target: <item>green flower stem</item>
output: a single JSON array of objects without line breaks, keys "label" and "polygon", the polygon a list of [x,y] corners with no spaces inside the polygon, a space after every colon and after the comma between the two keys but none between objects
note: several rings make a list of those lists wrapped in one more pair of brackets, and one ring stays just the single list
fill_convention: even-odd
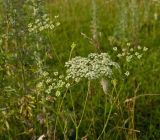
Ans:
[{"label": "green flower stem", "polygon": [[98,140],[100,139],[103,134],[104,133],[109,121],[109,119],[111,115],[113,108],[119,96],[120,92],[117,93],[117,92],[115,85],[112,91],[112,97],[113,95],[114,90],[117,94],[117,96],[113,103],[111,101],[111,105],[108,116],[107,115],[107,119],[105,123],[102,131],[97,139]]},{"label": "green flower stem", "polygon": [[57,115],[55,123],[54,134],[54,140],[56,139],[56,130],[58,118],[60,111],[65,97],[66,97],[67,89],[66,92],[65,92],[60,104],[58,108]]},{"label": "green flower stem", "polygon": [[[88,82],[88,89],[86,97],[84,104],[83,110],[82,113],[80,120],[78,124],[76,123],[76,119],[75,118],[73,119],[74,118],[70,115],[71,118],[76,129],[76,136],[75,140],[78,140],[79,134],[79,128],[82,122],[84,115],[85,111],[88,98],[88,97],[90,93],[90,86],[91,82],[89,80]],[[71,95],[71,99],[74,112],[74,117],[76,117],[75,110],[73,102],[73,99]]]}]

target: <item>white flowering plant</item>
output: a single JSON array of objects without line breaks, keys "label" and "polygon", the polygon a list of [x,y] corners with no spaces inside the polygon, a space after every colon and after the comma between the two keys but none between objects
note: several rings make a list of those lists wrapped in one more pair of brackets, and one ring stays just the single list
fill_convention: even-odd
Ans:
[{"label": "white flowering plant", "polygon": [[72,80],[78,82],[84,78],[85,79],[91,80],[103,78],[111,78],[113,75],[113,68],[118,69],[119,69],[119,67],[118,63],[114,62],[109,55],[110,54],[104,53],[99,54],[95,53],[90,53],[87,58],[78,56],[74,58],[73,58],[69,61],[65,63],[65,67],[67,68],[66,73],[67,76],[66,77],[67,80],[71,79]]},{"label": "white flowering plant", "polygon": [[40,18],[35,17],[34,21],[28,24],[28,30],[30,34],[35,33],[36,33],[48,30],[54,30],[55,28],[56,27],[60,25],[60,22],[56,21],[58,17],[58,16],[59,15],[55,16],[55,22],[52,21],[47,14],[42,15]]},{"label": "white flowering plant", "polygon": [[35,58],[37,62],[37,68],[38,68],[35,74],[39,77],[38,78],[36,82],[36,85],[35,90],[36,94],[40,96],[41,98],[41,95],[46,95],[46,99],[44,100],[49,101],[50,101],[54,102],[58,96],[60,96],[63,91],[68,89],[70,87],[70,83],[67,82],[64,75],[63,74],[59,74],[59,72],[57,71],[53,72],[53,74],[50,73],[43,69],[43,64],[41,60],[37,54],[35,52]]},{"label": "white flowering plant", "polygon": [[[61,97],[61,92],[68,88],[70,85],[66,83],[64,85],[63,76],[52,76],[46,69],[46,64],[49,57],[48,53],[50,48],[48,46],[50,46],[48,37],[49,31],[53,32],[60,24],[58,20],[58,14],[52,19],[49,14],[46,14],[44,7],[43,0],[27,0],[21,1],[13,0],[11,1],[0,1],[0,7],[3,3],[3,7],[0,19],[0,24],[2,28],[0,30],[0,76],[1,80],[0,84],[1,90],[3,94],[9,93],[7,99],[4,95],[3,100],[4,102],[0,106],[9,109],[5,112],[12,112],[12,116],[16,116],[16,120],[24,129],[22,130],[27,132],[33,120],[39,121],[41,126],[43,119],[43,125],[47,124],[46,118],[47,118],[48,112],[52,112],[52,109],[47,109],[48,105],[52,105],[59,95]],[[7,126],[2,132],[0,128],[0,135],[2,135],[7,129],[8,133],[14,125],[9,126],[8,119],[11,123],[14,119],[14,117],[8,117],[6,121]],[[39,119],[41,114],[46,115],[44,120],[44,118]],[[5,121],[1,118],[0,123]],[[13,113],[12,110],[13,106],[15,107]],[[15,94],[10,94],[13,92]],[[46,129],[49,131],[49,128]]]},{"label": "white flowering plant", "polygon": [[126,41],[118,41],[115,39],[114,41],[110,39],[110,41],[113,46],[112,50],[113,52],[114,57],[117,61],[120,66],[121,66],[121,70],[124,76],[128,77],[129,76],[131,71],[136,67],[134,66],[140,65],[142,57],[144,56],[148,49],[148,48],[144,46],[145,47],[143,47],[139,45],[134,45],[133,43]]}]

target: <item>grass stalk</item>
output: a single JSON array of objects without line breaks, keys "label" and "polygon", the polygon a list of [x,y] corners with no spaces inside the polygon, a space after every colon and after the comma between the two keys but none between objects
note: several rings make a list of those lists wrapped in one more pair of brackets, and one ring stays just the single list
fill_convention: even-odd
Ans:
[{"label": "grass stalk", "polygon": [[[114,86],[111,94],[112,96],[112,97],[109,97],[111,98],[113,99],[111,100],[114,100],[110,102],[111,104],[107,118],[103,128],[100,134],[97,139],[97,140],[101,140],[100,139],[103,134],[104,132],[105,134],[105,130],[108,124],[112,111],[114,106],[118,99],[120,92],[117,93],[116,87]],[[114,98],[112,98],[113,97],[113,95],[114,91],[115,91],[117,95],[115,99]]]}]

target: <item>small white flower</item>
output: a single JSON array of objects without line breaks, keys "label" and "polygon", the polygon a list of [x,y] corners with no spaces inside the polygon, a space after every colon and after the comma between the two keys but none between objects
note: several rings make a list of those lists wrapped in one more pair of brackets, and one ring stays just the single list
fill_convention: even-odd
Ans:
[{"label": "small white flower", "polygon": [[45,14],[43,16],[44,19],[48,17],[47,16],[49,15]]},{"label": "small white flower", "polygon": [[59,79],[63,79],[64,77],[64,75],[60,75],[59,78]]},{"label": "small white flower", "polygon": [[46,29],[47,29],[51,26],[48,24],[47,24],[43,27]]},{"label": "small white flower", "polygon": [[32,27],[32,23],[29,23],[28,26],[28,28],[31,28]]},{"label": "small white flower", "polygon": [[31,32],[35,29],[32,28],[29,28],[28,31]]},{"label": "small white flower", "polygon": [[144,46],[143,51],[147,51],[148,49],[149,48],[145,47]]},{"label": "small white flower", "polygon": [[125,56],[125,53],[123,51],[122,56]]},{"label": "small white flower", "polygon": [[133,52],[135,50],[132,48],[130,48],[130,51]]},{"label": "small white flower", "polygon": [[40,27],[41,25],[42,27],[42,23],[40,22],[36,25]]},{"label": "small white flower", "polygon": [[113,47],[113,50],[116,51],[117,51],[117,47]]},{"label": "small white flower", "polygon": [[43,87],[43,83],[41,82],[40,82],[35,86],[39,89],[41,89]]},{"label": "small white flower", "polygon": [[50,92],[53,88],[52,85],[51,85],[48,87],[48,88]]},{"label": "small white flower", "polygon": [[49,73],[45,71],[41,74],[45,77],[49,75]]},{"label": "small white flower", "polygon": [[126,48],[123,48],[122,51],[125,52],[126,50]]},{"label": "small white flower", "polygon": [[41,26],[39,29],[39,31],[43,31],[45,29],[44,26]]},{"label": "small white flower", "polygon": [[126,71],[124,74],[128,77],[130,75],[129,71]]},{"label": "small white flower", "polygon": [[40,22],[39,18],[38,20],[37,18],[35,21],[36,24]]},{"label": "small white flower", "polygon": [[70,86],[70,84],[68,82],[66,85],[66,88],[69,88]]},{"label": "small white flower", "polygon": [[128,42],[127,45],[128,46],[132,45]]},{"label": "small white flower", "polygon": [[54,29],[55,27],[52,23],[50,26],[50,29]]},{"label": "small white flower", "polygon": [[130,56],[126,56],[126,61],[129,62],[130,62],[133,56],[131,54]]},{"label": "small white flower", "polygon": [[117,57],[120,57],[118,58],[122,57],[122,54],[118,54]]},{"label": "small white flower", "polygon": [[52,83],[52,87],[56,86],[55,85],[55,83]]},{"label": "small white flower", "polygon": [[49,21],[49,24],[52,25],[53,23],[53,21]]},{"label": "small white flower", "polygon": [[137,49],[138,47],[138,50],[141,50],[142,49],[140,45],[138,45]]},{"label": "small white flower", "polygon": [[53,80],[50,78],[48,78],[46,81],[47,85],[48,84]]},{"label": "small white flower", "polygon": [[49,20],[49,18],[46,18],[45,21],[48,22]]},{"label": "small white flower", "polygon": [[61,93],[58,89],[55,94],[56,94],[57,97],[59,97]]},{"label": "small white flower", "polygon": [[45,93],[50,94],[51,92],[51,90],[50,89],[46,89],[45,92]]},{"label": "small white flower", "polygon": [[56,26],[59,26],[60,24],[60,22],[58,22],[57,21]]},{"label": "small white flower", "polygon": [[80,80],[80,78],[75,78],[75,82],[77,82],[77,84]]},{"label": "small white flower", "polygon": [[54,75],[57,76],[58,76],[58,72],[54,72]]},{"label": "small white flower", "polygon": [[142,57],[142,54],[141,54],[136,57],[139,59]]},{"label": "small white flower", "polygon": [[53,17],[57,18],[60,17],[58,16],[60,15],[57,15]]},{"label": "small white flower", "polygon": [[135,55],[138,56],[140,54],[137,52],[135,52]]}]

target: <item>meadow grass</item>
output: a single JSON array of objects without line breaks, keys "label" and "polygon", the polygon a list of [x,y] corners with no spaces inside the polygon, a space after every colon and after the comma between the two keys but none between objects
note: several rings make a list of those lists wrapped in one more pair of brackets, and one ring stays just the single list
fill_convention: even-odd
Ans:
[{"label": "meadow grass", "polygon": [[[160,64],[159,60],[160,44],[160,14],[160,5],[159,1],[147,0],[142,1],[130,0],[116,0],[47,0],[43,8],[43,1],[34,0],[40,10],[32,17],[27,4],[22,11],[19,6],[25,4],[14,0],[9,5],[5,5],[6,9],[2,7],[1,13],[2,17],[1,21],[2,29],[0,29],[2,43],[0,51],[0,83],[0,112],[1,116],[0,121],[0,139],[9,140],[31,140],[40,140],[44,139],[51,140],[122,140],[158,140],[160,137],[160,121],[159,117],[160,113],[160,74]],[[47,26],[44,29],[37,26],[38,30],[28,31],[28,27],[30,23],[34,23],[38,18],[43,24],[47,24],[50,20],[54,21],[55,30]],[[111,77],[101,74],[102,61],[107,61],[112,64],[107,65],[113,73]],[[116,61],[120,68],[118,72],[114,67]],[[70,77],[65,69],[69,70],[72,66]],[[81,56],[78,61],[74,61],[77,56]],[[92,64],[99,65],[94,70]],[[107,52],[111,58],[111,60],[106,57]],[[98,70],[101,75],[96,78]],[[43,19],[45,12],[49,14]],[[93,57],[88,55],[92,53]],[[59,26],[55,25],[60,22]],[[80,75],[81,71],[83,76]],[[89,71],[83,71],[85,69]],[[104,55],[101,59],[102,54]]]}]

